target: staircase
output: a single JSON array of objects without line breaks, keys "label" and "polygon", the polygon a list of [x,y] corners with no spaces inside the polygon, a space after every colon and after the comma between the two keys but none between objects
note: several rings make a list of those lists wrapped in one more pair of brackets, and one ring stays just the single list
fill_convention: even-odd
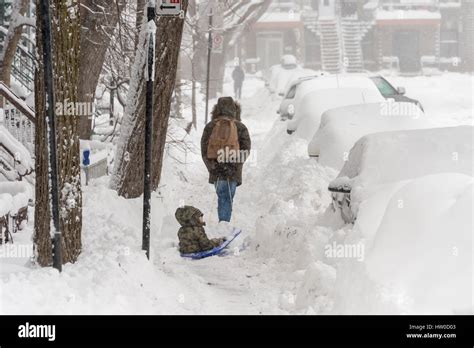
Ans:
[{"label": "staircase", "polygon": [[362,48],[361,43],[362,39],[362,35],[361,24],[356,17],[344,17],[341,21],[342,42],[343,54],[343,61],[346,72],[351,73],[356,72],[360,72],[364,70],[364,65]]},{"label": "staircase", "polygon": [[0,81],[0,98],[3,97],[5,102],[3,109],[3,120],[0,120],[0,126],[2,126],[19,142],[32,154],[34,154],[35,122],[35,112],[27,105],[25,101],[16,95],[10,88]]},{"label": "staircase", "polygon": [[33,91],[34,87],[35,65],[35,57],[29,52],[22,47],[22,48],[19,47],[16,52],[12,66],[12,70],[11,73],[13,78],[30,93]]},{"label": "staircase", "polygon": [[304,16],[304,21],[306,28],[321,38],[321,53],[322,69],[330,73],[351,72],[360,72],[364,70],[364,64],[362,47],[361,43],[364,37],[373,26],[375,21],[368,22],[359,20],[357,16],[353,16],[340,18],[319,18],[313,14]]},{"label": "staircase", "polygon": [[[11,76],[14,81],[26,89],[28,93],[32,92],[34,88],[35,64],[36,64],[35,51],[35,29],[25,26],[21,35],[21,39],[18,44],[12,64]],[[8,32],[8,24],[11,19],[12,5],[12,1],[0,0],[0,51],[2,51],[5,38]],[[32,12],[27,10],[27,16],[33,16]]]},{"label": "staircase", "polygon": [[343,67],[342,62],[342,53],[340,41],[340,33],[338,23],[336,19],[319,19],[318,24],[318,31],[321,38],[321,50],[322,70],[332,73],[340,73]]}]

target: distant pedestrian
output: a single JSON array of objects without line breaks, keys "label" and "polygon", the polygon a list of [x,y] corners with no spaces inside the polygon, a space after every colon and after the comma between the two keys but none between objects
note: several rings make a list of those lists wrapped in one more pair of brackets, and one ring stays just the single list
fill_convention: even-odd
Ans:
[{"label": "distant pedestrian", "polygon": [[243,164],[250,155],[251,145],[251,141],[247,127],[240,120],[240,105],[234,101],[232,97],[223,97],[219,99],[212,112],[212,120],[206,126],[203,132],[201,143],[201,151],[203,160],[209,172],[209,182],[215,186],[216,193],[218,197],[218,212],[219,222],[224,221],[230,222],[232,213],[233,201],[237,186],[242,185],[242,172]]},{"label": "distant pedestrian", "polygon": [[232,75],[232,77],[234,81],[234,91],[235,99],[240,100],[242,97],[242,91],[243,83],[245,79],[245,73],[241,66],[237,65],[234,69]]}]

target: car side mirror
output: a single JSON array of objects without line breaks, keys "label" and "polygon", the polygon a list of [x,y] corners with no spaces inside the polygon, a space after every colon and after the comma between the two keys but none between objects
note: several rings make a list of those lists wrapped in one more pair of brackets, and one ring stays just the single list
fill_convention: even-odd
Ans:
[{"label": "car side mirror", "polygon": [[406,92],[406,91],[405,87],[399,87],[401,86],[397,87],[397,91],[400,95],[404,95]]}]

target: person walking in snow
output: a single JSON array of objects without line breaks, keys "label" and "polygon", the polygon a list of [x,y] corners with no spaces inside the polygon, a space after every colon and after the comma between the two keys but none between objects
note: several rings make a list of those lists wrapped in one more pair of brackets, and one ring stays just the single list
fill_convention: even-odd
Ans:
[{"label": "person walking in snow", "polygon": [[242,89],[243,83],[245,79],[245,73],[241,66],[237,65],[234,69],[232,73],[232,77],[234,81],[234,94],[236,99],[240,100],[242,96]]},{"label": "person walking in snow", "polygon": [[241,110],[240,105],[230,97],[222,97],[214,107],[212,113],[212,118],[205,128],[201,140],[201,150],[202,158],[209,172],[209,183],[214,184],[218,199],[218,214],[219,222],[223,221],[230,222],[232,214],[233,199],[236,191],[236,188],[242,184],[242,174],[243,164],[250,155],[251,147],[251,141],[247,127],[242,123],[240,118]]}]

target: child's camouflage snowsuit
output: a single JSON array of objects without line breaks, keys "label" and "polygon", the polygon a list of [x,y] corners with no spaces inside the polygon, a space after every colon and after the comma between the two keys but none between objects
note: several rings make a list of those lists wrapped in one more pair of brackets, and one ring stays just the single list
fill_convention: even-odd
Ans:
[{"label": "child's camouflage snowsuit", "polygon": [[219,245],[223,242],[223,238],[213,239],[209,240],[203,227],[204,224],[199,221],[199,218],[204,214],[198,209],[191,206],[185,206],[177,209],[175,215],[176,218],[182,227],[178,230],[179,245],[179,249],[181,253],[185,254],[199,252],[209,250]]}]

